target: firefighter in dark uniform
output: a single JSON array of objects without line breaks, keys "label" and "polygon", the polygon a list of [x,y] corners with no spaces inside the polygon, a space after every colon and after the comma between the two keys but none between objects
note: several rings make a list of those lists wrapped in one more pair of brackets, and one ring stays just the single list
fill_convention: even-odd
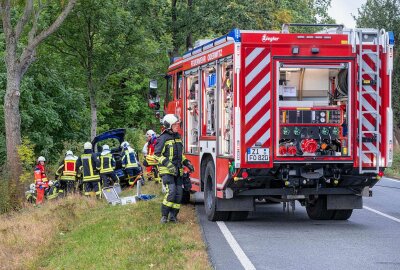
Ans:
[{"label": "firefighter in dark uniform", "polygon": [[183,154],[183,144],[180,135],[178,134],[179,122],[178,117],[172,114],[168,114],[163,117],[162,124],[164,125],[165,129],[162,134],[158,137],[156,147],[155,145],[154,157],[158,162],[159,170],[163,183],[166,187],[167,191],[164,198],[161,209],[162,218],[161,219],[161,223],[166,223],[167,221],[176,222],[181,203],[183,193],[182,186],[183,182],[182,178],[183,172],[183,166],[188,167],[191,171],[195,170],[189,160],[187,160]]},{"label": "firefighter in dark uniform", "polygon": [[[111,153],[110,148],[108,145],[103,145],[102,150],[103,150],[100,155],[100,176],[104,187],[105,187],[113,186],[111,185],[119,182],[119,180],[114,171],[115,167],[115,161]],[[113,182],[112,184],[110,180],[110,178]]]},{"label": "firefighter in dark uniform", "polygon": [[99,173],[100,165],[99,160],[92,150],[92,145],[89,141],[84,144],[84,153],[78,158],[77,163],[77,168],[80,172],[82,176],[83,188],[84,195],[88,196],[92,196],[101,197],[101,190],[100,177]]}]

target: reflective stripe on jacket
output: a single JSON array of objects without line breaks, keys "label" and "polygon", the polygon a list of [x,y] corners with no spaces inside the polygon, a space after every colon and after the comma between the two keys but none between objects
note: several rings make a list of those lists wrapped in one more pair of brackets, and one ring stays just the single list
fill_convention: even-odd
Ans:
[{"label": "reflective stripe on jacket", "polygon": [[83,181],[98,181],[100,180],[99,171],[99,161],[97,157],[90,151],[85,150],[85,153],[81,155],[77,162],[77,166],[81,172]]},{"label": "reflective stripe on jacket", "polygon": [[138,166],[138,164],[135,151],[127,149],[124,152],[124,154],[122,160],[123,167],[127,169],[132,168],[137,168]]},{"label": "reflective stripe on jacket", "polygon": [[113,172],[115,168],[115,161],[111,153],[108,153],[108,154],[100,156],[100,173],[104,173]]},{"label": "reflective stripe on jacket", "polygon": [[183,144],[180,135],[177,133],[172,133],[171,131],[165,130],[157,139],[157,144],[156,142],[154,153],[154,158],[158,161],[159,167],[158,165],[160,175],[171,174],[167,166],[170,163],[172,163],[182,176],[183,172],[183,167],[182,162],[186,159],[183,153]]}]

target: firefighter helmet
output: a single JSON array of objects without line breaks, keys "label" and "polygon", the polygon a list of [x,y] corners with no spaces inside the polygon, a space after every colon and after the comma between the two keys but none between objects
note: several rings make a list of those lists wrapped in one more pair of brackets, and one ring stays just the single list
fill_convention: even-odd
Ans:
[{"label": "firefighter helmet", "polygon": [[146,133],[146,137],[151,137],[156,134],[153,130],[148,130]]},{"label": "firefighter helmet", "polygon": [[179,121],[178,117],[176,115],[172,114],[167,114],[167,116],[166,114],[162,120],[162,123],[165,128],[167,129],[171,129],[173,124],[178,123]]},{"label": "firefighter helmet", "polygon": [[40,156],[37,160],[38,162],[42,161],[45,162],[46,161],[44,157],[42,156]]},{"label": "firefighter helmet", "polygon": [[92,149],[92,144],[90,142],[86,142],[84,145],[84,149],[87,150]]},{"label": "firefighter helmet", "polygon": [[70,150],[66,151],[65,157],[66,156],[73,156],[73,152]]},{"label": "firefighter helmet", "polygon": [[106,154],[110,153],[110,149],[109,145],[105,145],[107,144],[103,145],[102,149],[102,151],[103,149],[102,154]]},{"label": "firefighter helmet", "polygon": [[126,148],[130,146],[128,142],[127,141],[123,141],[125,142],[122,142],[121,146],[124,148]]}]

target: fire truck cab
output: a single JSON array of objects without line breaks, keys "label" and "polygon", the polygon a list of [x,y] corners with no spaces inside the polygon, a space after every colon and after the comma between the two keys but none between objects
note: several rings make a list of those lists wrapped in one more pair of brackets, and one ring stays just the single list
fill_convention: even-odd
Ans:
[{"label": "fire truck cab", "polygon": [[195,171],[192,175],[192,193],[204,193],[204,205],[209,220],[244,220],[250,211],[254,211],[256,202],[282,202],[285,206],[294,208],[296,200],[306,207],[308,216],[312,219],[325,219],[344,220],[350,217],[354,209],[362,209],[362,196],[372,196],[371,189],[382,176],[385,168],[391,166],[393,155],[393,147],[391,95],[391,81],[394,39],[393,33],[375,29],[344,29],[340,24],[318,33],[289,33],[289,27],[293,25],[283,25],[282,31],[246,30],[234,29],[228,34],[197,46],[172,62],[168,70],[167,96],[164,109],[166,113],[173,113],[182,120],[181,133],[184,143],[186,156],[195,165]]}]

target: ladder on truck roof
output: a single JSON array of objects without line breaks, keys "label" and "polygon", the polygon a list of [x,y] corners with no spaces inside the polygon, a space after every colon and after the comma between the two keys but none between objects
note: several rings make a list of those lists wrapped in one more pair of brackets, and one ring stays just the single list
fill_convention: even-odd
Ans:
[{"label": "ladder on truck roof", "polygon": [[[381,83],[379,74],[381,62],[379,58],[380,40],[380,32],[376,29],[355,29],[355,38],[352,42],[358,42],[358,63],[359,67],[358,76],[359,91],[358,94],[358,117],[359,121],[358,132],[358,161],[360,174],[369,173],[379,173],[380,155],[379,145],[381,141],[380,122],[381,121],[379,112],[380,102],[380,94],[379,92]],[[367,167],[362,165],[368,163],[372,164]],[[371,46],[365,47],[362,45],[373,45],[371,50]]]}]

